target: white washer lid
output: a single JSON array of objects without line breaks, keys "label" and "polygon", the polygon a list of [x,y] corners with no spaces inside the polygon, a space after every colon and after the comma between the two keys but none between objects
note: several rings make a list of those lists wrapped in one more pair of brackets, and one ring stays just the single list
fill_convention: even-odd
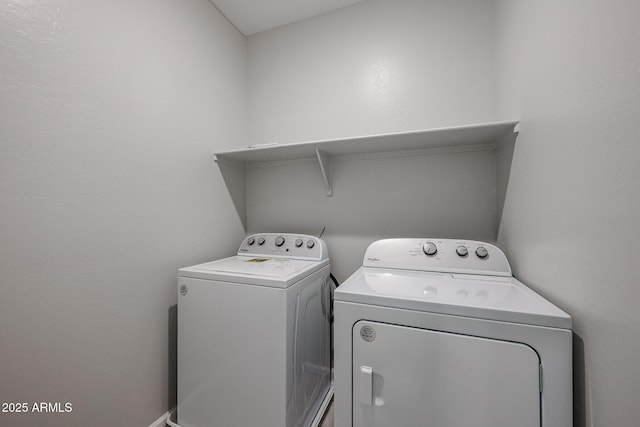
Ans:
[{"label": "white washer lid", "polygon": [[235,256],[189,267],[179,269],[178,277],[188,277],[209,280],[216,280],[265,286],[285,288],[298,281],[303,273],[309,274],[327,264],[328,260],[322,262],[292,259],[248,256]]},{"label": "white washer lid", "polygon": [[430,272],[361,267],[335,291],[335,300],[381,306],[468,317],[567,329],[571,329],[571,320],[570,316],[514,278],[479,275]]}]

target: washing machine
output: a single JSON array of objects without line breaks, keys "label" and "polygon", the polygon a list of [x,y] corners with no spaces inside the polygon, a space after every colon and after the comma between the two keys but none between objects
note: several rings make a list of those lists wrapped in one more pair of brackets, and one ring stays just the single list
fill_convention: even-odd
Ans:
[{"label": "washing machine", "polygon": [[307,235],[262,233],[248,236],[242,241],[236,256],[180,269],[178,276],[178,389],[177,422],[180,427],[306,427],[317,425],[332,393],[330,365],[330,264],[325,243],[319,238]]},{"label": "washing machine", "polygon": [[404,238],[376,241],[368,247],[362,266],[335,291],[335,427],[551,427],[572,427],[572,326],[570,316],[514,278],[505,254],[493,244],[469,240]]}]

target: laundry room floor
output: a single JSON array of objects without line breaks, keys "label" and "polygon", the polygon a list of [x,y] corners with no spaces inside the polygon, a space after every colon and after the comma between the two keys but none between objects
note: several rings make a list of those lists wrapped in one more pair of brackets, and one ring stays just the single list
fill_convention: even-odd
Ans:
[{"label": "laundry room floor", "polygon": [[327,409],[320,425],[320,427],[334,427],[334,403],[333,399],[332,399]]}]

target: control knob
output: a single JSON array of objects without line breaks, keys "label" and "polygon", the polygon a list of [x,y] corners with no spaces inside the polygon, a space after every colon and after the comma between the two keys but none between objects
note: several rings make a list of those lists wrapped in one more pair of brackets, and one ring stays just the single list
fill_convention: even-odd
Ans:
[{"label": "control knob", "polygon": [[259,237],[257,241],[258,245],[262,245],[266,242],[265,241],[264,237]]},{"label": "control knob", "polygon": [[282,236],[278,236],[275,240],[275,245],[278,247],[282,246],[284,244],[285,240],[286,239]]},{"label": "control knob", "polygon": [[254,237],[249,237],[247,241],[247,244],[251,246],[252,245],[256,242],[255,241]]},{"label": "control knob", "polygon": [[436,254],[437,252],[437,246],[432,242],[428,242],[423,245],[423,252],[428,256],[432,256]]},{"label": "control knob", "polygon": [[295,242],[295,246],[297,247],[301,247],[303,244],[303,240],[301,239],[297,239]]},{"label": "control knob", "polygon": [[315,242],[313,240],[309,240],[306,245],[308,249],[311,249],[315,246]]},{"label": "control knob", "polygon": [[456,248],[456,252],[460,257],[464,257],[468,255],[468,250],[466,246],[461,245]]},{"label": "control knob", "polygon": [[487,258],[488,254],[488,250],[484,247],[481,246],[477,248],[475,252],[477,256],[481,259],[483,259]]}]

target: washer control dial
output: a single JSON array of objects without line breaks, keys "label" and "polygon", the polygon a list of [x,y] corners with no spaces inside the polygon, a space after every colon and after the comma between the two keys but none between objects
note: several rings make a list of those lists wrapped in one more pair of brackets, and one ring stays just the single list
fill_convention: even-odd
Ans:
[{"label": "washer control dial", "polygon": [[265,241],[264,237],[259,237],[257,240],[258,245],[262,245],[266,242]]},{"label": "washer control dial", "polygon": [[299,248],[300,247],[303,245],[303,240],[301,239],[296,239],[295,244],[295,246]]},{"label": "washer control dial", "polygon": [[436,254],[438,250],[437,251],[437,246],[432,242],[428,242],[423,245],[423,252],[428,256],[432,256]]},{"label": "washer control dial", "polygon": [[308,249],[312,249],[315,245],[315,242],[312,240],[308,240],[306,245]]},{"label": "washer control dial", "polygon": [[468,254],[468,250],[466,246],[462,245],[461,245],[456,248],[456,253],[461,257],[466,257]]},{"label": "washer control dial", "polygon": [[255,242],[255,241],[254,237],[249,237],[247,241],[247,244],[250,246],[254,244]]},{"label": "washer control dial", "polygon": [[278,247],[282,246],[284,244],[285,240],[286,239],[282,236],[277,236],[275,240],[275,245]]},{"label": "washer control dial", "polygon": [[488,250],[485,247],[481,246],[477,248],[475,252],[477,256],[481,259],[483,259],[487,258],[488,254]]}]

